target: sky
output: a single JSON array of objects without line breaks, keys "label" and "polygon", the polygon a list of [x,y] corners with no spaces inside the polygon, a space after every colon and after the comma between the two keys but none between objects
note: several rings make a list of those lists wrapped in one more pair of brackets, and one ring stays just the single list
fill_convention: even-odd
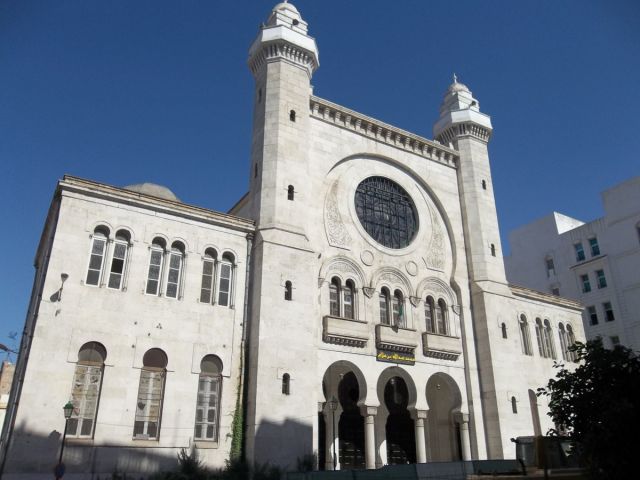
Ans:
[{"label": "sky", "polygon": [[[0,249],[4,257],[0,286],[0,343],[18,347],[8,335],[23,329],[34,273],[33,259],[57,180],[67,173],[120,187],[146,181],[166,185],[185,202],[225,212],[245,193],[248,185],[253,84],[246,62],[248,49],[276,2],[267,0],[202,1],[82,0],[1,0],[0,5],[0,173],[5,180],[0,191]],[[640,173],[640,3],[635,0],[484,0],[299,0],[293,2],[307,22],[320,50],[320,66],[312,80],[316,95],[430,139],[441,101],[454,72],[480,102],[481,110],[492,117],[494,131],[489,147],[495,193],[505,253],[508,231],[555,211],[587,221],[603,215],[599,192]]]}]

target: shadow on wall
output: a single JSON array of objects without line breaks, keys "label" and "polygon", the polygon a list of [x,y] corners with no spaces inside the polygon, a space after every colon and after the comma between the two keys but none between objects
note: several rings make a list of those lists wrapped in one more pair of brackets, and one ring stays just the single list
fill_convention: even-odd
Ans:
[{"label": "shadow on wall", "polygon": [[[112,473],[125,473],[135,478],[146,477],[151,474],[160,471],[175,470],[178,466],[176,455],[180,447],[163,448],[145,445],[140,447],[114,446],[105,445],[95,446],[91,440],[72,440],[66,439],[63,462],[66,467],[66,475],[81,474],[83,478],[111,478]],[[53,478],[53,469],[57,463],[60,450],[62,433],[54,430],[47,436],[30,432],[21,427],[16,427],[13,434],[12,441],[2,477],[8,480],[14,475],[24,478],[25,473],[30,478]]]},{"label": "shadow on wall", "polygon": [[313,429],[311,423],[303,423],[287,418],[284,423],[279,424],[266,421],[262,422],[256,431],[255,444],[255,464],[263,464],[267,463],[278,466],[286,470],[296,470],[298,460],[313,454]]}]

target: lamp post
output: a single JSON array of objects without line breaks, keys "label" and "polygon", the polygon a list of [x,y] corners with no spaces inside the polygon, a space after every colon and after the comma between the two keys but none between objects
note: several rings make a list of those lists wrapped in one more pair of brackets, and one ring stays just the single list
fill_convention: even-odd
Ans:
[{"label": "lamp post", "polygon": [[65,425],[63,434],[61,447],[58,464],[55,469],[56,480],[60,479],[64,474],[65,469],[62,461],[65,443],[66,433],[67,433],[68,421],[72,414],[73,414],[74,406],[69,400],[63,407],[63,411],[65,419]]},{"label": "lamp post", "polygon": [[332,433],[333,437],[332,441],[333,449],[333,466],[334,472],[337,468],[336,443],[336,437],[335,414],[338,404],[335,394],[329,402],[330,407],[332,412]]}]

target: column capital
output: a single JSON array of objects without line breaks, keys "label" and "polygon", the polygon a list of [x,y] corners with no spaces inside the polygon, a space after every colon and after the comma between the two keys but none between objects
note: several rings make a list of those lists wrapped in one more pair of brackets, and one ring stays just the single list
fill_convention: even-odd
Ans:
[{"label": "column capital", "polygon": [[469,414],[467,413],[461,412],[457,412],[455,413],[454,414],[454,421],[461,424],[468,424],[469,422]]},{"label": "column capital", "polygon": [[378,406],[373,406],[361,405],[360,408],[361,415],[365,417],[369,416],[373,416],[377,415]]},{"label": "column capital", "polygon": [[424,410],[412,409],[410,412],[411,418],[415,420],[420,419],[424,420],[427,419],[428,413],[429,410]]}]

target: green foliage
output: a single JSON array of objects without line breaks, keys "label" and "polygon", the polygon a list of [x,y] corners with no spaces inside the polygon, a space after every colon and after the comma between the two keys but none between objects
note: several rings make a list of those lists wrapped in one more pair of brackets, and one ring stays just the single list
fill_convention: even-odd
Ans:
[{"label": "green foliage", "polygon": [[587,467],[591,478],[601,480],[635,478],[635,456],[640,449],[638,430],[640,423],[640,358],[631,350],[618,345],[612,350],[605,349],[600,338],[585,344],[579,342],[570,348],[576,353],[580,365],[572,372],[560,364],[554,365],[559,369],[555,379],[551,379],[546,387],[538,390],[538,395],[547,396],[549,400],[550,416],[559,430],[572,437],[583,464]]},{"label": "green foliage", "polygon": [[243,440],[243,434],[244,430],[243,425],[243,407],[237,401],[237,403],[232,422],[232,438],[230,456],[231,462],[236,461],[242,458]]}]

